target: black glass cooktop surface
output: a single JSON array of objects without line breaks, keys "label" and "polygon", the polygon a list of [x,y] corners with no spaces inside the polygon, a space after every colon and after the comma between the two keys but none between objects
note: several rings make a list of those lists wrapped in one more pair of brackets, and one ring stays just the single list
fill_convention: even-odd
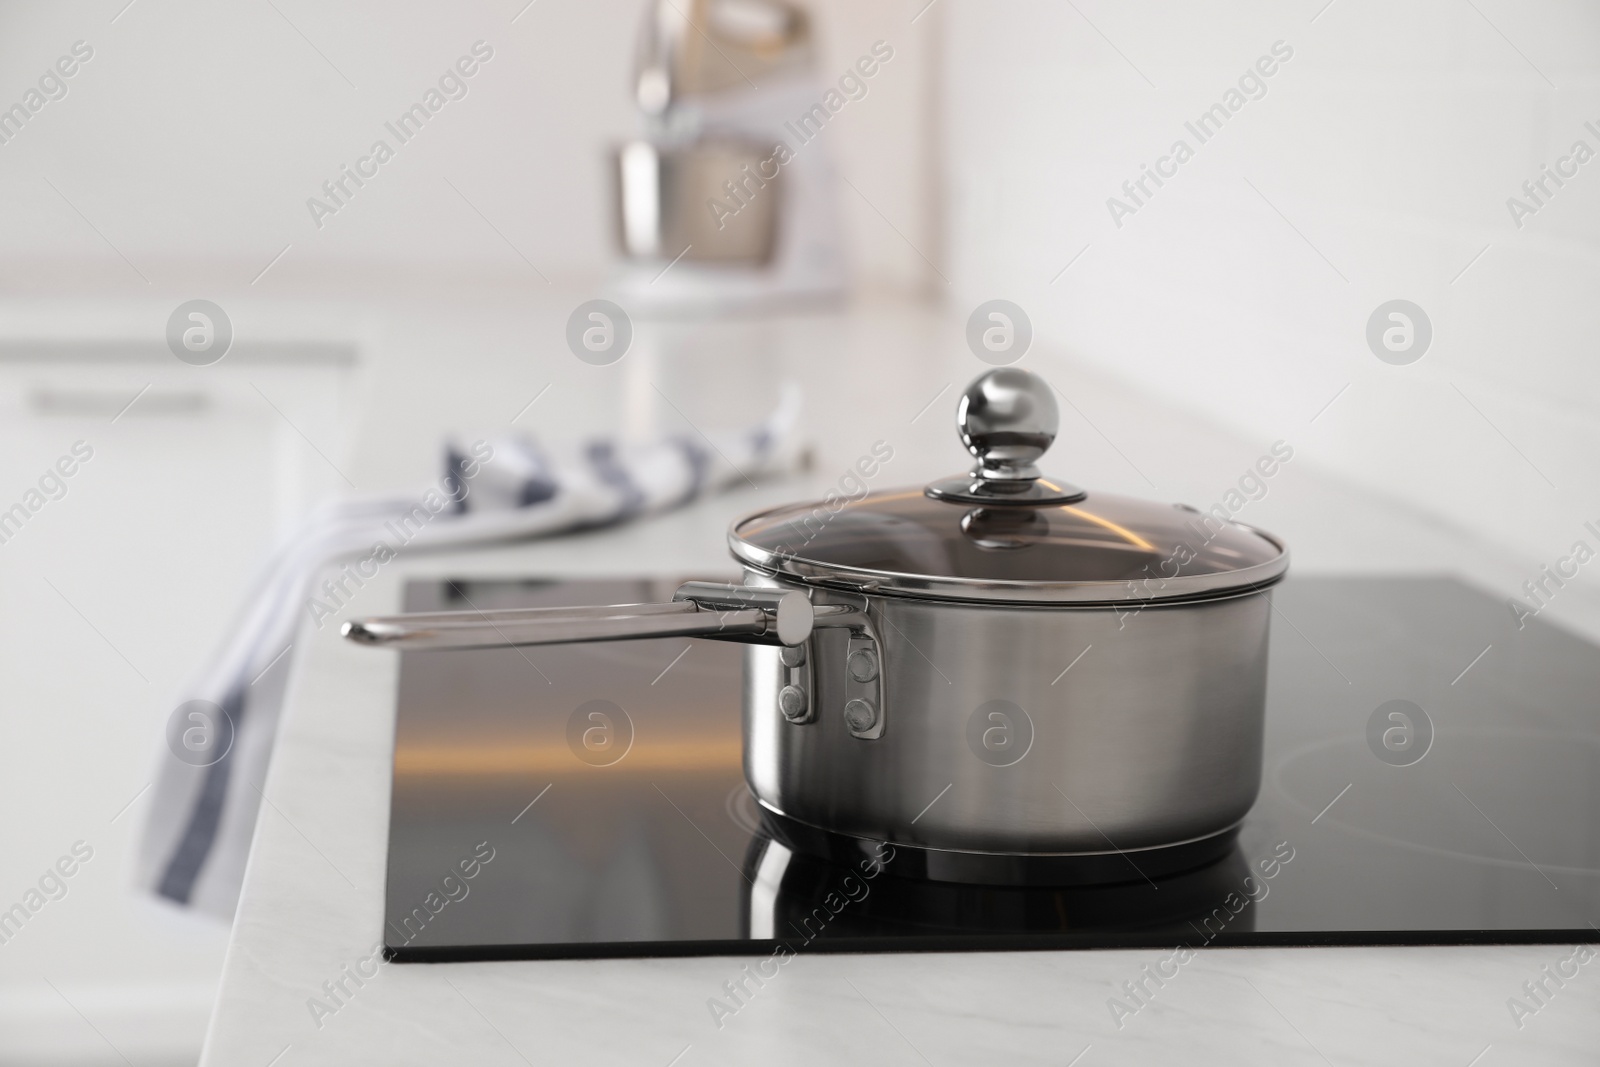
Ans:
[{"label": "black glass cooktop surface", "polygon": [[[1600,648],[1534,619],[1521,630],[1505,604],[1448,578],[1292,578],[1275,589],[1262,794],[1228,854],[1197,869],[1164,874],[1138,870],[1073,886],[989,886],[924,880],[908,852],[869,842],[820,842],[760,810],[744,787],[740,765],[740,646],[680,639],[401,655],[387,882],[386,949],[398,961],[747,953],[1149,946],[1551,942],[1593,941],[1600,922]],[[411,582],[407,611],[646,602],[669,598],[677,580]]]}]

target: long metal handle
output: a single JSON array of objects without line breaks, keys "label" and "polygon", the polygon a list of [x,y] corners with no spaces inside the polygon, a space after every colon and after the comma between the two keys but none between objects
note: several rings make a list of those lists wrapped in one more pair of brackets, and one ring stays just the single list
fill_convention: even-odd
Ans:
[{"label": "long metal handle", "polygon": [[680,615],[686,613],[683,604],[676,602],[664,603],[593,606],[568,606],[549,608],[474,609],[431,612],[416,612],[359,621],[363,623],[386,623],[400,619],[412,626],[435,625],[443,627],[544,618],[556,612],[571,618],[609,618],[621,615]]},{"label": "long metal handle", "polygon": [[809,599],[801,592],[690,582],[680,589],[673,603],[656,604],[419,613],[349,621],[341,628],[344,637],[362,644],[413,650],[461,649],[558,644],[684,636],[790,645],[802,643],[810,634],[815,616]]}]

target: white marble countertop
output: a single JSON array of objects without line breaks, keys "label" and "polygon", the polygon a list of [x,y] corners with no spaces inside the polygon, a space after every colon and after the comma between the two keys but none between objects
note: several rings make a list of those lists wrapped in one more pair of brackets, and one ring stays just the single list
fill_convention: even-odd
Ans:
[{"label": "white marble countertop", "polygon": [[[1562,946],[1205,950],[1119,1028],[1107,1001],[1162,950],[799,956],[720,1028],[706,1006],[745,957],[384,966],[331,1017],[315,1018],[307,1002],[381,939],[396,658],[341,642],[333,625],[305,629],[296,646],[287,705],[202,1063],[221,1065],[527,1063],[969,1063],[1130,1064],[1172,1059],[1193,1063],[1593,1064],[1600,1048],[1600,978],[1585,970],[1519,1028],[1506,1006],[1527,981],[1571,952]],[[780,373],[800,378],[812,399],[816,461],[808,475],[729,494],[662,517],[578,537],[397,560],[360,592],[345,614],[395,611],[407,577],[659,573],[728,569],[722,534],[731,518],[765,504],[821,491],[873,439],[895,441],[898,480],[915,483],[961,462],[946,410],[916,417],[934,394],[982,369],[931,313],[892,306],[769,326],[771,369],[716,373],[752,335],[695,336],[696,373],[644,379],[671,383],[695,421],[739,408],[716,397],[717,388],[754,390]],[[1244,442],[1077,370],[1064,356],[1043,352],[1028,363],[1071,390],[1083,417],[1067,414],[1054,466],[1085,484],[1208,505],[1270,442]],[[1300,571],[1453,571],[1494,590],[1513,589],[1523,569],[1454,531],[1293,465],[1246,519],[1282,534],[1293,546]],[[426,418],[440,376],[425,371],[445,333],[392,330],[351,462],[357,482],[419,483],[431,476],[431,421],[503,425],[526,399],[512,386],[477,389],[470,402],[446,396]],[[578,414],[639,396],[638,379],[597,386],[593,370],[562,354],[523,369],[524,352],[504,337],[536,328],[539,311],[478,324],[479,338],[450,335],[469,383],[501,373],[532,395],[552,378],[573,402],[551,403],[542,430],[555,434]],[[1576,603],[1568,624],[1593,630]],[[670,374],[671,351],[649,374]]]}]

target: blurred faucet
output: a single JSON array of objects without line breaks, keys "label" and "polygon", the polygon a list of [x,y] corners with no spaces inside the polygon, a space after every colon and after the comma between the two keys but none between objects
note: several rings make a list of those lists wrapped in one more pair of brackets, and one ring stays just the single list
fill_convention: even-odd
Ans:
[{"label": "blurred faucet", "polygon": [[743,308],[841,295],[846,279],[832,168],[825,146],[803,136],[791,121],[813,109],[824,92],[816,79],[814,31],[810,13],[794,0],[651,0],[644,16],[632,92],[641,114],[642,136],[619,147],[615,154],[617,239],[629,266],[618,286],[633,303],[673,310]]}]

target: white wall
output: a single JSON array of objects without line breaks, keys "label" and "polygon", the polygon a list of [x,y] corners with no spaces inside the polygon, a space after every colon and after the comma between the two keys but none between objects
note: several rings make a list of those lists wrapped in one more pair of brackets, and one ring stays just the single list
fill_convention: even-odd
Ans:
[{"label": "white wall", "polygon": [[[1587,519],[1600,519],[1600,364],[1594,358],[1600,325],[1600,159],[1591,162],[1519,230],[1505,200],[1579,138],[1600,152],[1600,137],[1582,124],[1600,118],[1600,8],[1575,2],[1526,5],[1490,0],[1390,4],[1364,0],[1295,3],[1138,3],[945,0],[947,151],[954,306],[962,315],[980,300],[1004,296],[1029,311],[1042,339],[1258,440],[1290,440],[1301,458],[1420,507],[1516,553],[1532,566],[1565,553]],[[1380,363],[1364,342],[1367,316],[1390,298],[1411,299],[1431,316],[1436,338],[1423,360],[1407,367]],[[1280,39],[1295,51],[1251,100],[1205,145],[1184,129]],[[1119,228],[1105,202],[1183,136],[1197,152]],[[1186,457],[1152,453],[1132,423],[1101,428],[1157,482]]]},{"label": "white wall", "polygon": [[[102,287],[132,293],[153,286],[245,285],[287,245],[289,250],[256,287],[267,291],[315,279],[331,294],[366,287],[373,275],[399,272],[490,276],[531,285],[601,274],[611,261],[609,145],[637,132],[630,77],[641,0],[499,0],[495,3],[331,5],[295,0],[242,4],[138,3],[118,16],[119,3],[12,4],[0,10],[0,106],[9,106],[77,40],[86,40],[95,53],[69,81],[67,97],[48,103],[0,153],[0,285],[10,289]],[[931,51],[898,4],[864,5],[828,0],[817,10],[823,47],[817,76],[831,83],[878,38],[892,39],[898,56],[828,132],[828,148],[869,202],[845,192],[858,272],[867,285],[906,289],[920,287],[928,268],[905,240],[928,247],[935,214],[926,189],[928,137],[922,108]],[[305,202],[345,164],[354,164],[384,129],[480,38],[495,50],[459,99],[449,103],[319,230]]]}]

